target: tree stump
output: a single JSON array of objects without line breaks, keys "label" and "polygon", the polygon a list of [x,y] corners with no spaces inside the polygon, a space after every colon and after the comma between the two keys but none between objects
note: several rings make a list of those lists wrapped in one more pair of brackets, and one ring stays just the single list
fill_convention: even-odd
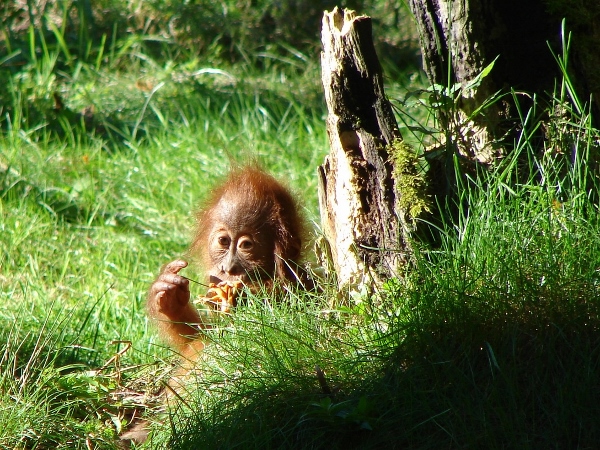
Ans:
[{"label": "tree stump", "polygon": [[378,280],[397,275],[398,266],[406,262],[408,247],[402,213],[398,209],[393,168],[388,152],[389,146],[402,139],[391,106],[384,93],[382,70],[373,45],[371,19],[348,10],[341,11],[336,7],[333,11],[324,13],[322,25],[322,78],[328,110],[327,129],[331,150],[319,170],[319,199],[323,231],[331,251],[331,256],[339,287],[357,286],[364,282],[366,278]]}]

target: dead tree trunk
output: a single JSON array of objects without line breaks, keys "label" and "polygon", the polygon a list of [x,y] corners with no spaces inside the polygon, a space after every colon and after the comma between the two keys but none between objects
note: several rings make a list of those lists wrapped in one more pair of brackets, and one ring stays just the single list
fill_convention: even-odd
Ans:
[{"label": "dead tree trunk", "polygon": [[322,31],[322,77],[328,111],[327,128],[331,149],[323,165],[319,167],[319,195],[322,227],[331,250],[331,256],[340,287],[355,286],[364,281],[364,275],[378,279],[396,275],[399,264],[405,262],[407,247],[406,228],[402,226],[402,215],[398,208],[392,169],[388,151],[390,145],[401,138],[391,106],[384,94],[382,71],[373,45],[371,18],[364,16],[356,16],[353,11],[335,9],[324,13]]}]

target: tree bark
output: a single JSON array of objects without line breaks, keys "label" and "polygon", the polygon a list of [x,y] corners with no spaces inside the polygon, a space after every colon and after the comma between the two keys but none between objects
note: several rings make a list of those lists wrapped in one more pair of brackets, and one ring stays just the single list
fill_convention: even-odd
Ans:
[{"label": "tree bark", "polygon": [[[474,114],[488,98],[498,91],[510,88],[532,92],[551,86],[556,72],[556,65],[545,42],[557,34],[558,28],[553,29],[542,13],[544,8],[541,0],[409,0],[410,7],[416,19],[421,39],[424,68],[431,83],[443,86],[452,86],[457,82],[462,88],[453,99],[453,108],[439,111],[442,126],[458,154],[470,160],[484,164],[491,164],[506,153],[503,141],[516,123],[510,121],[518,116],[511,98],[505,96],[503,101],[490,105],[478,114]],[[479,85],[469,88],[469,84],[497,57],[493,70]]]},{"label": "tree bark", "polygon": [[[567,15],[576,16],[575,9],[568,6],[568,0],[559,8],[559,1],[536,0],[408,0],[420,33],[424,68],[431,84],[451,86],[457,83],[462,86],[451,108],[439,111],[441,125],[458,154],[470,160],[487,165],[506,154],[516,136],[513,132],[521,124],[517,107],[525,113],[532,104],[532,94],[537,94],[539,101],[553,92],[556,81],[562,76],[548,44],[557,55],[563,53],[560,44],[561,18]],[[575,42],[570,57],[574,62],[571,66],[577,84],[579,97],[585,102],[589,102],[591,93],[597,98],[600,93],[600,76],[595,76],[598,58],[590,57],[589,47],[600,43],[600,33],[594,33],[593,19],[584,20],[582,14],[567,20],[567,30],[574,26]],[[518,106],[512,96],[506,95],[499,101],[480,110],[486,99],[500,91],[507,92],[511,89],[528,94],[517,96]],[[469,83],[496,59],[492,72],[477,86],[469,89]],[[596,15],[600,13],[600,7],[592,6]],[[550,9],[551,4],[555,5],[553,13]]]},{"label": "tree bark", "polygon": [[365,276],[379,280],[397,274],[397,267],[406,261],[407,242],[400,212],[398,211],[391,165],[387,148],[401,137],[391,106],[384,93],[382,70],[373,45],[371,18],[357,15],[352,11],[335,9],[324,13],[322,31],[322,78],[328,110],[327,127],[331,150],[319,170],[319,195],[322,227],[331,250],[331,256],[340,287],[355,286],[363,282]]}]

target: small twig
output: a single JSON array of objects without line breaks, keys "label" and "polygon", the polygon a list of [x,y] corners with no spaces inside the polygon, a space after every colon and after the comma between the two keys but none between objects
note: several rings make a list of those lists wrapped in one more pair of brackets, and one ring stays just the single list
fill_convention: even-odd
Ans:
[{"label": "small twig", "polygon": [[[174,396],[190,410],[193,410],[193,407],[169,384],[165,384],[165,387],[164,385],[166,391],[170,391]],[[166,398],[168,404],[169,400],[170,396],[168,394]]]},{"label": "small twig", "polygon": [[181,277],[201,286],[209,288],[210,286],[206,284],[200,282],[183,275],[179,274]]},{"label": "small twig", "polygon": [[95,371],[96,376],[110,365],[114,362],[115,369],[116,373],[117,383],[120,387],[121,382],[120,359],[132,346],[132,341],[114,340],[109,343],[110,345],[125,344],[124,348],[119,351],[114,355],[101,367]]},{"label": "small twig", "polygon": [[326,380],[324,371],[321,369],[319,365],[316,365],[315,368],[317,379],[324,395],[331,396],[332,392],[328,385]]}]

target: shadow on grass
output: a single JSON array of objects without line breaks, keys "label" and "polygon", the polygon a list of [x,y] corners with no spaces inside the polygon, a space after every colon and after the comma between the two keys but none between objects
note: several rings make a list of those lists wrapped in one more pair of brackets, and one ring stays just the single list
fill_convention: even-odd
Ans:
[{"label": "shadow on grass", "polygon": [[600,429],[596,425],[600,406],[598,400],[600,381],[600,338],[597,319],[546,324],[542,329],[513,323],[498,327],[482,323],[446,324],[412,333],[388,357],[374,358],[371,372],[331,384],[332,394],[324,394],[314,372],[266,383],[216,408],[200,411],[189,420],[174,424],[169,449],[212,448],[312,448],[316,449],[451,448],[593,448],[600,439]]}]

